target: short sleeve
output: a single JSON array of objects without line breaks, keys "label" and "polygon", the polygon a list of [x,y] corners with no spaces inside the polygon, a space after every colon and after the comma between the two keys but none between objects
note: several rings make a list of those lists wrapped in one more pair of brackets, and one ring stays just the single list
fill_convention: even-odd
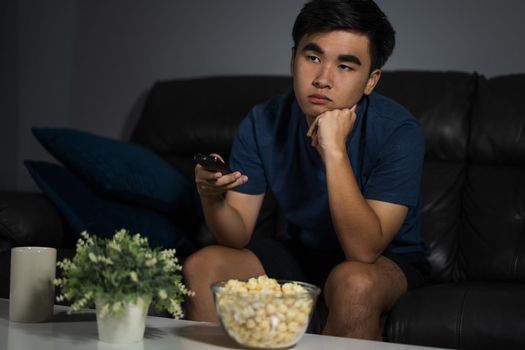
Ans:
[{"label": "short sleeve", "polygon": [[416,206],[419,200],[421,179],[424,155],[424,138],[420,127],[416,122],[403,124],[394,130],[380,150],[378,159],[372,169],[364,190],[364,198],[371,199],[405,205],[411,207]]},{"label": "short sleeve", "polygon": [[257,136],[254,118],[256,111],[252,110],[248,116],[242,121],[234,139],[230,155],[229,164],[231,170],[240,172],[248,177],[248,181],[244,184],[234,189],[234,191],[249,194],[260,194],[265,193],[267,185],[263,164],[257,143]]}]

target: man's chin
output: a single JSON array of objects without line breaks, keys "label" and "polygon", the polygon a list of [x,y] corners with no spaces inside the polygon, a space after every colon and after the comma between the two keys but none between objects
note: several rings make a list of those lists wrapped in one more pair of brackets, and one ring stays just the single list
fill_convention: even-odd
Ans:
[{"label": "man's chin", "polygon": [[310,116],[317,116],[323,113],[332,109],[334,108],[329,108],[325,106],[311,105],[305,110],[303,110],[304,114]]},{"label": "man's chin", "polygon": [[307,101],[302,101],[299,105],[304,114],[308,116],[313,116],[315,117],[323,113],[331,110],[338,109],[348,108],[349,107],[341,106],[337,105],[333,102],[323,105],[317,104],[313,104]]}]

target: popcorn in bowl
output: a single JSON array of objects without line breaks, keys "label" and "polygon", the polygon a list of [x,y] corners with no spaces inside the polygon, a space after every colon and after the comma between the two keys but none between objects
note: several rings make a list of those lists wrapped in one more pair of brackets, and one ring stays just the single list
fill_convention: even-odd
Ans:
[{"label": "popcorn in bowl", "polygon": [[213,292],[218,318],[229,337],[242,346],[254,348],[287,348],[295,345],[303,335],[307,327],[320,291],[318,287],[304,282],[280,281],[263,276],[252,278],[247,281],[231,280],[216,283],[211,286]]}]

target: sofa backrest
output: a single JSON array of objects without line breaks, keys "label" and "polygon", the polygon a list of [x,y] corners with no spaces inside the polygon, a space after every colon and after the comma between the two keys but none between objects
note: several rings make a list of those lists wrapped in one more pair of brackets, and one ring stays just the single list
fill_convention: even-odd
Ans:
[{"label": "sofa backrest", "polygon": [[457,258],[460,252],[458,237],[461,233],[462,193],[467,171],[467,144],[470,126],[469,121],[476,85],[476,76],[472,74],[453,72],[433,72],[406,71],[398,72],[384,73],[376,91],[395,100],[407,108],[421,123],[425,137],[425,159],[422,182],[422,195],[423,235],[431,250],[430,260],[432,264],[434,279],[442,281],[459,280],[465,277]]},{"label": "sofa backrest", "polygon": [[[525,76],[504,77],[487,80],[474,74],[450,72],[398,71],[384,72],[376,91],[397,101],[410,110],[421,123],[426,139],[425,162],[422,183],[423,205],[423,234],[431,249],[430,259],[433,267],[433,278],[438,281],[455,281],[471,279],[525,280],[525,177],[524,171],[525,149],[525,103],[519,92],[525,92]],[[205,153],[216,152],[228,157],[233,136],[241,120],[255,104],[260,103],[274,95],[284,93],[291,88],[291,78],[276,76],[239,76],[206,78],[160,82],[155,84],[148,95],[142,114],[130,140],[150,148],[178,168],[189,177],[193,178],[193,152]],[[275,213],[275,205],[266,203],[261,216],[266,219]],[[273,221],[270,227],[277,227]]]},{"label": "sofa backrest", "polygon": [[194,166],[193,153],[218,153],[228,158],[234,134],[240,122],[253,106],[263,102],[274,95],[284,93],[291,87],[291,78],[281,76],[240,76],[238,77],[218,77],[156,82],[147,97],[142,114],[131,136],[131,141],[148,147],[181,170],[184,174],[193,179]]},{"label": "sofa backrest", "polygon": [[459,240],[462,252],[459,261],[470,280],[484,280],[525,281],[525,74],[496,77],[489,80],[479,76],[477,84],[478,88],[472,114],[468,153],[469,157],[469,167],[466,175],[468,180],[463,192],[463,214],[462,221],[463,227]]}]

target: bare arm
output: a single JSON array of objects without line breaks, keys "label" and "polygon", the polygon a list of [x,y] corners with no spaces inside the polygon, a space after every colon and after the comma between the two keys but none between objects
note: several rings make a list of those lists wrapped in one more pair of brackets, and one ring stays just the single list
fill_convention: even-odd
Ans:
[{"label": "bare arm", "polygon": [[264,195],[249,195],[232,191],[228,191],[225,198],[210,199],[201,197],[206,222],[210,230],[214,235],[219,244],[234,248],[242,248],[248,244],[252,234],[261,205],[263,201]]},{"label": "bare arm", "polygon": [[235,192],[230,190],[248,181],[247,177],[242,175],[238,172],[225,175],[218,173],[207,171],[199,165],[195,166],[195,180],[200,196],[204,214],[207,225],[219,244],[230,247],[240,249],[247,245],[253,232],[258,214],[264,198],[264,194],[256,195],[251,195]]},{"label": "bare arm", "polygon": [[325,164],[330,211],[334,227],[343,250],[347,258],[373,264],[399,230],[409,210],[406,206],[374,200],[366,200],[363,196],[355,179],[351,164],[346,151],[345,141],[354,124],[356,116],[355,107],[351,109],[335,110],[326,112],[317,117],[310,127],[308,135],[312,137],[312,145],[317,149]]},{"label": "bare arm", "polygon": [[345,153],[338,156],[334,154],[327,156],[325,164],[326,165],[327,181],[330,210],[335,230],[347,258],[371,263],[375,261],[398,232],[409,210],[406,206],[375,200],[366,200],[361,193],[354,176],[348,157]]}]

